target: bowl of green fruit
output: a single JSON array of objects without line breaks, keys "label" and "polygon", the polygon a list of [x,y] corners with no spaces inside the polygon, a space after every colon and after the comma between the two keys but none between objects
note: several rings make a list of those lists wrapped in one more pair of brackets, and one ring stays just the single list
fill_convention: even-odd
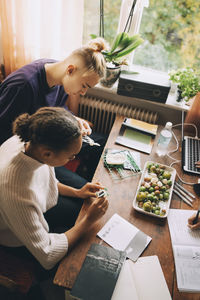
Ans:
[{"label": "bowl of green fruit", "polygon": [[171,201],[174,183],[176,174],[176,170],[174,168],[155,162],[147,161],[144,167],[138,187],[135,196],[133,203],[134,209],[142,213],[156,217],[161,218],[166,218],[168,213]]}]

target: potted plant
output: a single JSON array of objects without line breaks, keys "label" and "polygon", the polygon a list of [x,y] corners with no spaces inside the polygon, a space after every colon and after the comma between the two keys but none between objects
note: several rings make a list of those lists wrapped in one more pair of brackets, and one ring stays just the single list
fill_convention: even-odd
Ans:
[{"label": "potted plant", "polygon": [[132,36],[129,36],[129,34],[125,32],[122,32],[117,34],[109,50],[103,51],[102,52],[105,58],[107,64],[107,68],[106,72],[105,77],[101,79],[100,83],[104,86],[107,87],[111,87],[115,82],[118,78],[121,70],[121,65],[126,65],[128,64],[126,58],[126,56],[136,49],[139,45],[143,43],[143,40],[138,33]]},{"label": "potted plant", "polygon": [[200,78],[198,73],[191,68],[188,67],[184,69],[179,69],[169,72],[169,79],[174,83],[177,85],[178,92],[178,96],[177,101],[179,102],[183,100],[188,103],[188,101],[196,95],[200,90]]}]

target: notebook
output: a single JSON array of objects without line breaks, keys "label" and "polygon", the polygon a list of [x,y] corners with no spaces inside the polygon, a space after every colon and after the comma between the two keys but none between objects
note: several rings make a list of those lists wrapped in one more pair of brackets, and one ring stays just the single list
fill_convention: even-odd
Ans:
[{"label": "notebook", "polygon": [[155,254],[154,256],[148,256],[139,258],[136,263],[129,259],[127,259],[123,265],[115,287],[111,300],[172,300],[164,275],[158,258]]},{"label": "notebook", "polygon": [[198,168],[196,168],[195,163],[196,162],[200,160],[200,139],[195,137],[187,136],[184,133],[184,114],[182,110],[182,167],[185,172],[195,174],[200,175],[200,169]]},{"label": "notebook", "polygon": [[71,294],[74,298],[72,299],[91,300],[110,300],[111,298],[119,275],[126,258],[126,252],[117,250],[112,248],[97,244],[92,244],[83,263],[82,267],[72,288]]},{"label": "notebook", "polygon": [[129,148],[137,150],[145,153],[150,154],[153,146],[154,141],[157,131],[158,125],[152,124],[134,119],[132,118],[125,118],[120,129],[120,131],[115,142],[118,144],[125,146]]},{"label": "notebook", "polygon": [[192,216],[195,212],[194,210],[170,209],[168,216],[168,221],[169,229],[174,257],[176,271],[177,283],[178,290],[182,292],[200,293],[200,230],[192,230],[187,226],[188,218]]}]

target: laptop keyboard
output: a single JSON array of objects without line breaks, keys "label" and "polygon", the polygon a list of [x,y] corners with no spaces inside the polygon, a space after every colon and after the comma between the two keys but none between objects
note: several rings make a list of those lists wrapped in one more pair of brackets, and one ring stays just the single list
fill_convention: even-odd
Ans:
[{"label": "laptop keyboard", "polygon": [[183,141],[182,148],[182,152],[183,158],[182,160],[183,170],[187,172],[194,173],[199,175],[200,173],[200,169],[195,167],[195,162],[200,161],[200,139],[196,139],[193,137],[191,137],[185,136]]}]

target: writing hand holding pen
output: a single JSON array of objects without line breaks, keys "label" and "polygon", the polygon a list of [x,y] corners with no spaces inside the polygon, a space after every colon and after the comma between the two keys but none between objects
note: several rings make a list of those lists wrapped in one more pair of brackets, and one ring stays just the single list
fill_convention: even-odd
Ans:
[{"label": "writing hand holding pen", "polygon": [[200,209],[196,212],[198,213],[193,214],[188,220],[188,227],[193,230],[198,229],[200,228],[200,219],[199,212],[200,214]]}]

